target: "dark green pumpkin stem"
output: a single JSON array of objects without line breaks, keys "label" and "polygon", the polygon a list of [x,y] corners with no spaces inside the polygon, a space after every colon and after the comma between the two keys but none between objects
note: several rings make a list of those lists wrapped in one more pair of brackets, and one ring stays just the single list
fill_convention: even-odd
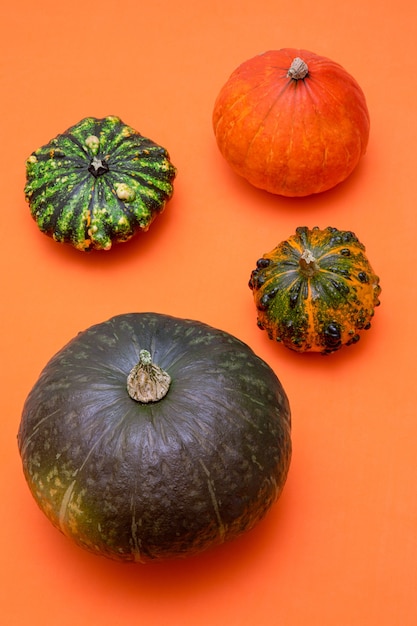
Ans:
[{"label": "dark green pumpkin stem", "polygon": [[314,256],[309,249],[305,249],[300,257],[299,262],[300,269],[304,276],[311,277],[319,271],[319,267]]},{"label": "dark green pumpkin stem", "polygon": [[96,178],[108,172],[109,168],[108,163],[104,159],[100,159],[95,156],[91,160],[88,169],[89,172]]},{"label": "dark green pumpkin stem", "polygon": [[156,402],[162,399],[167,393],[170,387],[171,379],[168,373],[152,362],[151,354],[146,350],[141,350],[139,354],[139,362],[133,367],[128,376],[127,383],[127,389],[130,397],[139,402],[145,403]]}]

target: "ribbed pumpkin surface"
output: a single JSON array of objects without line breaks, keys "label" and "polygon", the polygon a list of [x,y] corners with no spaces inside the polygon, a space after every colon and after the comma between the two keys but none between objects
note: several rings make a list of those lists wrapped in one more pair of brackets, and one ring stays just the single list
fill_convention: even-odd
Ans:
[{"label": "ribbed pumpkin surface", "polygon": [[334,352],[343,346],[358,342],[362,331],[370,327],[375,307],[379,305],[380,284],[379,279],[375,274],[365,254],[365,248],[352,231],[341,231],[332,227],[326,229],[299,227],[294,235],[258,260],[256,269],[252,272],[249,285],[252,290],[257,311],[258,326],[267,331],[269,337],[298,352],[310,351],[328,353]]},{"label": "ribbed pumpkin surface", "polygon": [[[304,49],[285,48],[280,50],[271,50],[247,60],[234,70],[218,93],[213,110],[213,127],[219,150],[233,170],[255,186],[273,193],[291,197],[299,197],[326,191],[346,179],[353,171],[366,150],[369,138],[370,120],[364,93],[355,79],[340,65],[332,60]],[[296,70],[301,64],[305,65],[305,74]]]},{"label": "ribbed pumpkin surface", "polygon": [[102,119],[90,117],[84,119],[31,154],[26,163],[27,180],[25,188],[25,196],[31,212],[41,231],[60,242],[69,243],[82,251],[96,249],[109,250],[112,243],[127,241],[139,230],[146,231],[158,213],[162,211],[173,192],[173,183],[176,173],[166,150],[122,122],[118,117],[110,116]]}]

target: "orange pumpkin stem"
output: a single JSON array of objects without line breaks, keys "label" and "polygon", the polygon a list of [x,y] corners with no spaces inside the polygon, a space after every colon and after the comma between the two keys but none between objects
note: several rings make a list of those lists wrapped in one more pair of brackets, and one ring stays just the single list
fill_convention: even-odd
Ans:
[{"label": "orange pumpkin stem", "polygon": [[307,277],[312,277],[319,269],[318,264],[317,266],[316,260],[310,250],[305,249],[300,257],[299,262],[300,268],[302,273]]},{"label": "orange pumpkin stem", "polygon": [[295,57],[287,73],[287,77],[296,80],[301,80],[305,78],[308,74],[308,66],[300,57]]}]

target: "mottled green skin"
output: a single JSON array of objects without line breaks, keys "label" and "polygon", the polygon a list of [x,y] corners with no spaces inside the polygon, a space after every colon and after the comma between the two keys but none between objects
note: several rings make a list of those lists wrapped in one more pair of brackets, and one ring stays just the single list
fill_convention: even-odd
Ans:
[{"label": "mottled green skin", "polygon": [[[286,347],[299,352],[311,351],[329,354],[339,349],[344,345],[351,345],[359,340],[361,331],[369,329],[375,306],[379,306],[380,280],[375,274],[365,254],[365,248],[352,231],[341,231],[330,226],[326,229],[299,227],[294,235],[258,260],[256,269],[252,272],[248,287],[252,289],[258,313],[258,326],[267,332],[270,339],[283,343]],[[304,254],[315,259],[308,268],[301,260]]]},{"label": "mottled green skin", "polygon": [[[51,359],[27,398],[23,411],[18,438],[25,477],[36,501],[55,526],[87,550],[116,560],[139,561],[187,556],[231,539],[254,526],[275,502],[284,485],[291,459],[290,411],[287,397],[276,375],[248,346],[226,333],[201,323],[152,313],[118,315],[81,333]],[[140,349],[149,350],[155,362],[171,376],[171,385],[166,396],[159,402],[144,404],[132,400],[125,389],[128,372],[138,362]]]},{"label": "mottled green skin", "polygon": [[[173,181],[177,171],[170,161],[167,151],[122,122],[118,117],[111,116],[101,119],[90,117],[84,119],[34,152],[26,161],[27,182],[25,188],[25,196],[31,212],[41,231],[60,242],[69,243],[82,251],[96,249],[109,250],[112,243],[127,241],[139,230],[147,230],[157,214],[161,212],[173,192]],[[103,173],[95,176],[88,170],[94,157],[99,162],[104,161]]]}]

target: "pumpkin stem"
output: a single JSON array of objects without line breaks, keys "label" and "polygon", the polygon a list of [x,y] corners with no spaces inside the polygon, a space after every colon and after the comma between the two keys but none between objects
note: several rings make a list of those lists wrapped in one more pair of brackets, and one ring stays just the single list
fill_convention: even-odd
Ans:
[{"label": "pumpkin stem", "polygon": [[308,66],[300,57],[294,58],[290,67],[287,73],[287,77],[296,80],[304,79],[308,74]]},{"label": "pumpkin stem", "polygon": [[319,269],[315,258],[309,249],[305,249],[301,255],[299,261],[300,268],[302,273],[307,277],[312,277]]},{"label": "pumpkin stem", "polygon": [[104,159],[100,159],[95,156],[91,160],[88,169],[89,172],[96,178],[108,172],[109,168],[108,163]]},{"label": "pumpkin stem", "polygon": [[148,350],[141,350],[139,354],[139,362],[133,367],[128,376],[127,381],[127,390],[131,398],[139,402],[145,403],[156,402],[162,399],[168,392],[171,381],[170,375],[161,368],[153,363],[151,355]]}]

